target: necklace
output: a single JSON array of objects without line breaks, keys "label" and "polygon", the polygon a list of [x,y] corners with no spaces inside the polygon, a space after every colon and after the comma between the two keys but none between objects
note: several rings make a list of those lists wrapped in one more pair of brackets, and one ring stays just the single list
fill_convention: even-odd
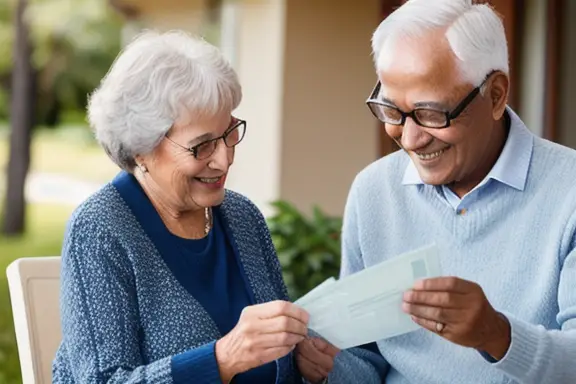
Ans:
[{"label": "necklace", "polygon": [[212,225],[211,214],[211,209],[207,207],[205,209],[205,235],[209,235],[208,234]]}]

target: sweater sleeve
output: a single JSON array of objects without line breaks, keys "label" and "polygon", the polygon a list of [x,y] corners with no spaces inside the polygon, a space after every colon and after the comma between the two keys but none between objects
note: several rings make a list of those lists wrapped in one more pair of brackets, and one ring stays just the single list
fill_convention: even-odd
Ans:
[{"label": "sweater sleeve", "polygon": [[[350,383],[354,382],[370,384],[383,383],[389,367],[387,362],[379,352],[376,344],[372,343],[364,347],[356,347],[341,351],[337,356],[334,363],[334,367],[328,377],[328,383]],[[345,208],[342,235],[342,257],[340,277],[344,277],[364,269],[364,264],[360,247],[359,236],[359,229],[357,217],[357,202],[358,196],[356,192],[357,186],[357,181],[355,181],[352,186]]]},{"label": "sweater sleeve", "polygon": [[518,381],[525,384],[555,383],[559,384],[576,382],[576,250],[574,246],[564,261],[560,277],[558,296],[559,313],[556,317],[561,330],[547,330],[542,326],[528,323],[505,313],[511,325],[511,344],[505,356],[492,364]]},{"label": "sweater sleeve", "polygon": [[[59,371],[66,371],[72,377],[62,378],[63,382],[86,383],[181,383],[185,382],[204,383],[220,382],[219,372],[214,353],[214,343],[151,362],[145,362],[140,354],[138,309],[134,278],[130,264],[112,230],[96,221],[76,217],[71,220],[65,240],[62,254],[61,291],[62,350],[66,368]],[[64,364],[56,359],[54,371],[59,372],[58,364]]]}]

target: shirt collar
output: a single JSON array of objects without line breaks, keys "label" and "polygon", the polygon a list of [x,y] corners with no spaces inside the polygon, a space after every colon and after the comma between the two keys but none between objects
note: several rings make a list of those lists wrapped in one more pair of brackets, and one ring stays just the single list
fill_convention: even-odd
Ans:
[{"label": "shirt collar", "polygon": [[[505,145],[497,161],[487,176],[485,180],[492,179],[500,182],[521,191],[525,188],[533,147],[533,135],[511,108],[507,107],[506,111],[509,115],[510,119],[510,130]],[[424,183],[420,177],[416,168],[410,159],[405,171],[402,183],[404,185],[420,185]]]}]

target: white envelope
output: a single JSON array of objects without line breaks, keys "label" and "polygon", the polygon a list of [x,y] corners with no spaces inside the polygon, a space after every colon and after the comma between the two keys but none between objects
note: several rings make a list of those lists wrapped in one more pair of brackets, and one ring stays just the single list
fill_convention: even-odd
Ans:
[{"label": "white envelope", "polygon": [[405,291],[411,288],[416,280],[440,276],[441,272],[438,250],[434,244],[393,258],[354,274],[345,277],[337,281],[332,278],[325,281],[295,303],[307,311],[310,315],[309,328],[340,349],[344,349],[380,340],[410,332],[419,328],[401,309],[402,296]]}]

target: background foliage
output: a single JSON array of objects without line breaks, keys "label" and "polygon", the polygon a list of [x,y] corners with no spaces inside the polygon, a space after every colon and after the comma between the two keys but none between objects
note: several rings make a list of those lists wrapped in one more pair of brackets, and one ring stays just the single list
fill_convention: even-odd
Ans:
[{"label": "background foliage", "polygon": [[285,281],[292,299],[297,299],[331,276],[338,278],[340,264],[340,234],[342,222],[341,218],[328,216],[319,207],[314,207],[312,216],[308,217],[287,201],[278,201],[273,204],[277,212],[267,220],[283,271]]},{"label": "background foliage", "polygon": [[[30,27],[33,49],[33,61],[35,72],[36,95],[37,105],[36,122],[41,125],[54,126],[61,122],[64,117],[73,117],[77,120],[84,120],[83,112],[87,96],[99,83],[117,54],[121,46],[121,34],[122,22],[119,16],[112,11],[105,0],[29,0],[29,6],[25,16]],[[15,0],[0,0],[0,120],[9,119],[9,110],[8,96],[10,92],[10,82],[14,33],[13,21]]]}]

